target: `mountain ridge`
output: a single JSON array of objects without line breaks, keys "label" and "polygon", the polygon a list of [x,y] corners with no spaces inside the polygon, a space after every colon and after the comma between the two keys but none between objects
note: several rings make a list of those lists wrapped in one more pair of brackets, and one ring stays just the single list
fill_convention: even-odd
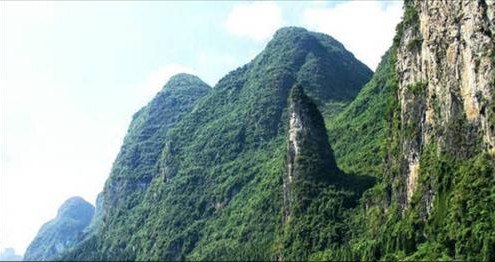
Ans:
[{"label": "mountain ridge", "polygon": [[[102,231],[89,241],[94,257],[81,257],[85,259],[151,259],[232,259],[227,250],[241,250],[245,245],[260,252],[248,253],[254,258],[273,258],[271,247],[275,242],[274,234],[281,228],[282,196],[282,176],[284,168],[285,134],[288,127],[287,107],[290,90],[296,82],[307,83],[304,87],[311,97],[318,100],[318,108],[336,112],[354,96],[371,75],[371,70],[357,60],[339,44],[332,38],[302,29],[289,28],[280,30],[264,51],[249,63],[231,72],[221,79],[208,95],[198,101],[195,107],[162,136],[163,149],[155,170],[141,190],[131,191],[120,185],[124,197],[119,197],[117,205],[112,204],[112,188],[119,186],[107,181],[104,209],[106,209]],[[230,225],[230,232],[225,232],[224,239],[214,238],[214,231],[224,223],[239,223],[241,218],[237,213],[243,205],[243,219],[261,227],[246,228],[245,234]],[[248,198],[251,192],[267,186],[271,189],[257,199]],[[67,259],[78,259],[77,250],[68,255]],[[261,215],[261,206],[268,208],[269,212]],[[311,74],[316,68],[323,76]],[[121,212],[117,206],[126,207],[126,212]],[[243,234],[253,236],[246,239]],[[182,195],[185,190],[191,194]],[[101,239],[101,235],[107,236],[105,240]],[[325,95],[319,97],[317,91]],[[325,79],[334,79],[328,83]]]},{"label": "mountain ridge", "polygon": [[[494,209],[495,161],[491,152],[495,81],[494,30],[495,2],[427,1],[405,1],[403,21],[397,26],[393,43],[382,59],[374,74],[332,37],[294,27],[283,28],[277,31],[264,50],[248,63],[230,72],[209,90],[189,74],[170,79],[174,85],[198,86],[205,92],[191,92],[186,104],[172,99],[174,89],[165,87],[156,98],[136,114],[103,192],[102,224],[89,238],[62,256],[64,260],[281,260],[495,260]],[[167,112],[176,104],[187,106],[182,110]]]}]

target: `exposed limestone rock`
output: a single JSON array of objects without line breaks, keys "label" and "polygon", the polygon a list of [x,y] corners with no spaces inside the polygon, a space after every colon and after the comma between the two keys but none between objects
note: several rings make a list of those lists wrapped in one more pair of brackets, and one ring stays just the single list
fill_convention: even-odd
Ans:
[{"label": "exposed limestone rock", "polygon": [[287,154],[287,177],[283,180],[284,200],[284,204],[285,208],[284,213],[284,220],[287,221],[290,219],[290,212],[292,201],[292,195],[290,194],[289,185],[293,182],[293,178],[295,174],[295,159],[299,152],[300,142],[298,139],[302,132],[303,126],[300,109],[300,101],[291,100],[290,106],[289,133],[288,137]]},{"label": "exposed limestone rock", "polygon": [[288,133],[286,167],[286,176],[283,181],[284,211],[284,222],[290,221],[292,210],[301,208],[294,204],[299,196],[294,193],[294,188],[302,181],[313,181],[317,184],[322,182],[327,183],[329,178],[328,174],[337,174],[338,170],[329,144],[323,119],[315,104],[305,95],[302,87],[298,85],[293,87],[289,100],[289,126]]},{"label": "exposed limestone rock", "polygon": [[[399,77],[399,86],[398,97],[401,107],[401,133],[406,134],[409,126],[416,132],[401,137],[404,156],[402,174],[406,182],[405,198],[407,205],[414,193],[420,172],[419,167],[419,158],[422,148],[431,141],[437,142],[441,150],[455,151],[457,147],[462,149],[455,155],[467,155],[480,148],[485,151],[495,153],[495,135],[493,126],[495,65],[494,60],[495,46],[493,37],[495,33],[495,1],[482,1],[440,0],[406,2],[406,15],[412,19],[405,19],[398,49],[396,67]],[[472,148],[457,144],[449,134],[457,131],[450,128],[460,119],[466,122],[474,130],[469,134],[459,134],[466,137]],[[481,137],[481,145],[476,142],[476,137]]]}]

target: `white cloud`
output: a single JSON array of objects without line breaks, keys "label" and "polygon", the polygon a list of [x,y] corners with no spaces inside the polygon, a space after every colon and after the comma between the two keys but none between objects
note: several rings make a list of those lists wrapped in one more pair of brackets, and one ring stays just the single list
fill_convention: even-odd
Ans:
[{"label": "white cloud", "polygon": [[163,87],[169,79],[172,76],[179,73],[184,73],[195,74],[195,70],[189,67],[179,64],[172,63],[161,67],[149,73],[148,75],[141,85],[139,85],[137,91],[137,95],[141,98],[137,101],[142,105],[144,105],[152,99]]},{"label": "white cloud", "polygon": [[227,30],[236,36],[249,38],[260,42],[270,38],[273,34],[283,23],[282,12],[279,6],[273,2],[253,2],[251,3],[243,3],[235,5],[229,14],[225,23]]},{"label": "white cloud", "polygon": [[332,36],[344,44],[346,48],[352,52],[356,57],[373,69],[375,69],[384,53],[391,45],[395,30],[396,25],[400,20],[402,13],[402,2],[398,1],[386,3],[378,1],[350,1],[340,3],[332,7],[311,7],[304,10],[303,15],[303,24],[310,29],[326,33]]}]

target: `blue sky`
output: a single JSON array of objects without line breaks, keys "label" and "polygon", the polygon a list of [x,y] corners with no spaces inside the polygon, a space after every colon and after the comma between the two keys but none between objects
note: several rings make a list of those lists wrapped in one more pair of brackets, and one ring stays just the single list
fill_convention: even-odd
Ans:
[{"label": "blue sky", "polygon": [[135,2],[128,1],[90,2],[32,2],[2,1],[0,8],[1,29],[0,130],[0,248],[14,247],[19,254],[23,252],[42,224],[55,216],[58,207],[70,196],[79,195],[94,203],[97,193],[101,191],[119,149],[132,115],[158,92],[169,77],[175,73],[186,72],[196,74],[212,86],[226,73],[248,62],[263,49],[275,30],[283,26],[294,25],[330,34],[339,40],[360,59],[374,70],[385,50],[391,45],[395,27],[401,16],[402,2],[367,1],[341,2]]}]

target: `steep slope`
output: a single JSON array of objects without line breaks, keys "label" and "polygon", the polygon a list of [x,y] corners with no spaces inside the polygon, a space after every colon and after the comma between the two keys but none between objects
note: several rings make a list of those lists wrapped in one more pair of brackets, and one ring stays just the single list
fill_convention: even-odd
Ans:
[{"label": "steep slope", "polygon": [[[331,115],[341,110],[342,106],[350,102],[371,75],[371,71],[356,59],[339,43],[331,37],[297,28],[284,28],[277,32],[264,51],[248,64],[230,73],[220,81],[207,97],[203,99],[165,135],[165,146],[158,164],[158,168],[148,186],[131,198],[119,198],[118,206],[133,206],[132,210],[117,208],[106,200],[103,230],[80,250],[95,250],[86,256],[83,252],[73,252],[67,259],[81,258],[140,260],[152,259],[159,260],[192,259],[273,259],[282,253],[280,247],[283,236],[283,185],[288,127],[289,93],[294,83],[302,83],[309,96],[315,100],[319,109]],[[121,181],[113,180],[105,190],[121,185]]]},{"label": "steep slope", "polygon": [[[483,1],[468,3],[460,1],[448,2],[433,1],[429,3],[411,2],[406,14],[411,21],[404,26],[397,54],[398,58],[396,66],[399,76],[399,100],[401,111],[402,130],[405,134],[402,141],[405,158],[401,164],[406,182],[402,202],[406,204],[410,202],[416,188],[418,171],[421,160],[421,153],[428,144],[436,143],[439,151],[445,151],[460,159],[468,159],[480,152],[486,152],[495,157],[495,132],[494,127],[495,109],[493,99],[494,95],[495,68],[493,64],[495,53],[495,45],[493,35],[495,31],[495,3],[491,1]],[[441,12],[442,18],[436,15]]]},{"label": "steep slope", "polygon": [[[393,46],[384,59],[373,79],[363,90],[356,100],[329,124],[332,143],[339,163],[343,163],[345,168],[367,172],[366,167],[353,162],[363,158],[368,162],[374,162],[372,172],[380,176],[382,181],[364,195],[361,209],[357,209],[347,223],[352,225],[353,239],[347,244],[314,256],[313,258],[345,260],[407,259],[416,260],[479,260],[490,261],[495,259],[495,209],[495,167],[493,149],[493,131],[495,76],[494,1],[406,1],[403,21],[399,24]],[[359,139],[353,140],[344,131],[347,126],[358,127],[353,134]],[[369,157],[373,152],[379,152],[381,162]],[[383,112],[378,119],[370,112]],[[369,143],[363,137],[372,137]]]},{"label": "steep slope", "polygon": [[[369,71],[331,37],[297,28],[280,29],[263,52],[248,64],[232,72],[222,79],[213,90],[161,137],[160,148],[143,186],[123,187],[141,168],[120,177],[112,175],[105,190],[103,225],[90,239],[67,255],[65,259],[176,260],[303,260],[307,259],[344,260],[495,260],[495,171],[494,138],[495,46],[494,33],[495,1],[421,1],[405,1],[403,21],[398,25],[393,45],[385,55],[372,79],[359,91],[369,76]],[[366,190],[375,181],[364,175],[374,175],[378,181],[371,189]],[[322,112],[328,129],[325,135]]]},{"label": "steep slope", "polygon": [[[282,205],[282,178],[284,170],[285,135],[287,126],[287,100],[290,89],[295,82],[304,82],[308,70],[315,70],[307,65],[327,60],[333,61],[333,68],[348,68],[345,73],[331,69],[321,71],[337,78],[355,79],[339,87],[343,90],[356,90],[360,87],[354,82],[361,75],[352,71],[370,72],[365,66],[355,60],[347,61],[353,57],[332,38],[297,28],[287,28],[278,31],[265,50],[250,63],[229,74],[218,83],[210,97],[202,103],[171,132],[169,138],[171,142],[165,150],[160,165],[164,182],[156,181],[156,186],[148,194],[149,200],[144,202],[158,201],[164,205],[148,211],[151,218],[144,228],[142,236],[136,237],[132,244],[150,243],[150,250],[138,255],[138,259],[151,255],[157,259],[185,259],[190,252],[193,259],[230,259],[237,255],[239,259],[254,256],[253,259],[272,258],[275,251],[273,246],[280,226]],[[331,108],[332,104],[346,103],[348,96],[335,96],[330,99],[320,100],[321,108]],[[313,82],[307,90],[322,88],[321,92],[332,93],[335,87],[329,83]],[[151,238],[147,232],[168,232]],[[161,213],[174,215],[166,216],[154,216]],[[361,70],[356,70],[352,65],[360,66]],[[323,43],[332,44],[328,48]],[[180,192],[190,192],[187,196]],[[362,77],[361,84],[367,80]]]},{"label": "steep slope", "polygon": [[398,83],[395,67],[396,55],[396,50],[393,46],[383,57],[373,77],[362,89],[354,101],[339,114],[334,117],[326,117],[325,120],[330,141],[334,150],[339,167],[347,172],[373,175],[379,177],[383,176],[385,154],[388,143],[387,139],[392,129],[392,120],[397,107],[396,95]]},{"label": "steep slope", "polygon": [[409,21],[404,24],[397,53],[396,67],[399,77],[398,99],[400,111],[400,129],[395,136],[401,146],[398,150],[401,157],[391,163],[390,174],[394,182],[392,197],[399,203],[400,210],[411,217],[411,222],[425,228],[426,239],[422,235],[411,236],[410,241],[416,245],[422,241],[427,243],[417,246],[420,252],[426,250],[436,256],[445,255],[458,259],[494,260],[495,256],[495,225],[494,221],[495,189],[494,143],[495,91],[495,1],[466,2],[460,1],[433,1],[429,2],[413,1],[407,4],[405,16]]},{"label": "steep slope", "polygon": [[348,237],[346,233],[349,229],[345,222],[345,218],[352,209],[356,206],[363,191],[371,186],[374,181],[371,177],[353,175],[344,173],[338,169],[328,139],[322,115],[310,98],[305,95],[302,87],[298,85],[292,89],[289,99],[289,125],[285,176],[283,180],[284,202],[282,248],[277,259],[293,261],[306,260],[311,253],[322,250],[331,246],[337,246],[346,242]]},{"label": "steep slope", "polygon": [[153,99],[149,104],[135,113],[120,151],[115,161],[109,178],[106,183],[104,195],[105,205],[113,207],[110,211],[122,208],[126,210],[131,208],[136,200],[136,195],[145,190],[152,179],[156,174],[156,165],[165,143],[165,135],[182,117],[193,109],[199,99],[208,94],[211,88],[196,76],[185,74],[179,74],[170,78],[163,88]]},{"label": "steep slope", "polygon": [[[134,114],[126,136],[120,151],[114,163],[109,177],[106,182],[104,191],[99,194],[97,202],[97,212],[91,225],[81,238],[85,242],[72,251],[65,254],[64,258],[71,260],[82,256],[86,259],[97,259],[101,257],[95,246],[101,241],[102,231],[111,228],[117,237],[129,231],[125,226],[133,216],[134,208],[141,200],[153,178],[157,176],[157,163],[162,151],[166,144],[166,135],[184,116],[194,110],[200,100],[209,94],[211,90],[209,86],[196,76],[182,73],[172,76],[169,80],[149,103]],[[126,220],[112,219],[124,215],[128,216]]]},{"label": "steep slope", "polygon": [[72,197],[64,202],[62,206],[59,208],[57,217],[43,225],[34,239],[30,244],[27,249],[24,256],[24,260],[29,261],[52,260],[65,251],[78,244],[77,239],[84,229],[89,225],[94,213],[94,207],[83,199],[79,197]]},{"label": "steep slope", "polygon": [[94,215],[89,226],[84,230],[85,235],[90,234],[96,231],[100,228],[102,227],[103,219],[103,206],[104,198],[103,193],[99,193],[96,200],[95,206],[95,210]]},{"label": "steep slope", "polygon": [[[97,197],[95,205],[94,214],[88,226],[80,233],[75,241],[79,244],[87,240],[92,237],[102,228],[103,224],[103,212],[102,205],[103,207],[104,198],[103,193],[99,193]],[[55,258],[59,260],[59,257]],[[76,246],[73,247],[77,247],[77,244]]]},{"label": "steep slope", "polygon": [[331,179],[330,172],[335,176],[339,173],[331,149],[329,145],[325,127],[320,113],[312,101],[304,93],[302,86],[296,85],[292,90],[289,99],[289,122],[286,166],[287,164],[286,176],[284,179],[284,221],[291,221],[291,215],[303,213],[308,205],[305,201],[311,200],[312,190],[318,190],[321,184],[324,187],[328,186]]}]

